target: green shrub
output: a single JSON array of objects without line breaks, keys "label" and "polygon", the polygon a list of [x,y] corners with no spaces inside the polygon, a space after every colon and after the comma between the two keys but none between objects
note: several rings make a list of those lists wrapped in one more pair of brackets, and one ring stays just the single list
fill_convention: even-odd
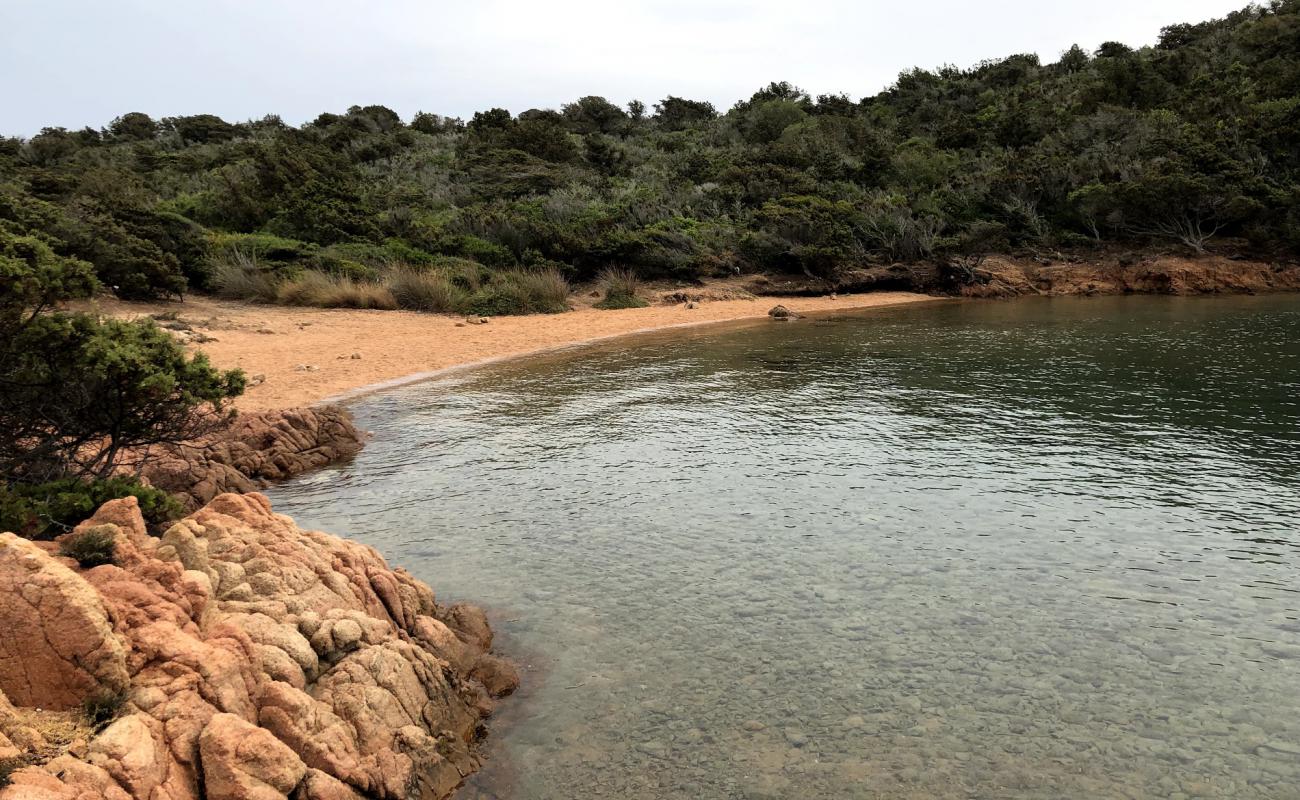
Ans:
[{"label": "green shrub", "polygon": [[390,256],[392,260],[402,264],[407,264],[419,266],[431,266],[437,263],[438,258],[422,249],[413,246],[399,239],[389,238],[384,241],[384,248]]},{"label": "green shrub", "polygon": [[477,292],[491,276],[491,271],[482,264],[473,260],[455,257],[443,257],[438,263],[439,271],[446,275],[454,285],[468,292]]},{"label": "green shrub", "polygon": [[89,517],[104,503],[130,496],[136,497],[145,523],[154,530],[179,517],[184,512],[178,501],[167,492],[141,484],[135,478],[116,477],[101,480],[87,481],[70,478],[33,485],[14,485],[0,489],[0,530],[10,531],[32,539],[53,538]]},{"label": "green shrub", "polygon": [[649,305],[647,301],[637,295],[639,280],[633,271],[625,269],[607,268],[601,272],[597,282],[603,296],[601,301],[595,304],[596,308],[608,310],[645,307]]},{"label": "green shrub", "polygon": [[109,526],[96,526],[68,538],[61,543],[60,554],[74,559],[84,569],[90,569],[98,566],[116,563],[116,536],[115,529]]},{"label": "green shrub", "polygon": [[491,280],[471,295],[466,302],[465,309],[470,314],[490,316],[520,315],[542,313],[559,313],[568,310],[569,287],[567,281],[554,268],[540,271],[527,271],[517,270],[493,275]]},{"label": "green shrub", "polygon": [[310,266],[327,273],[361,281],[373,281],[378,279],[380,268],[390,263],[393,259],[390,253],[382,247],[368,243],[345,243],[330,246],[321,250],[311,259]]},{"label": "green shrub", "polygon": [[474,235],[462,235],[455,237],[449,242],[447,248],[448,253],[470,259],[489,266],[498,267],[505,267],[516,263],[513,252],[505,246],[491,242]]},{"label": "green shrub", "polygon": [[274,267],[305,262],[316,254],[319,249],[316,245],[267,233],[220,233],[211,235],[209,249],[214,257],[227,256],[234,253],[239,253],[269,267]]},{"label": "green shrub", "polygon": [[97,731],[102,729],[118,717],[126,705],[128,698],[126,692],[114,692],[105,690],[85,699],[81,705],[81,712],[88,723]]},{"label": "green shrub", "polygon": [[474,293],[466,300],[465,311],[473,315],[490,316],[522,315],[531,313],[529,298],[518,284],[500,278],[484,286]]},{"label": "green shrub", "polygon": [[432,271],[421,271],[405,266],[392,270],[387,277],[387,285],[399,307],[404,309],[432,313],[456,313],[464,307],[467,297],[466,291],[457,286],[443,273]]}]

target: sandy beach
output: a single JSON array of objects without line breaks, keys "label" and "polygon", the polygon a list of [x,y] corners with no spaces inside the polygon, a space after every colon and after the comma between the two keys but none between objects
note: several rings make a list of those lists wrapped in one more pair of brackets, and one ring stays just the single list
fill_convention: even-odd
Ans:
[{"label": "sandy beach", "polygon": [[683,304],[611,311],[582,308],[564,314],[493,318],[487,324],[467,324],[464,318],[411,312],[305,308],[258,305],[194,296],[181,303],[126,303],[104,298],[96,303],[100,312],[122,318],[163,314],[179,316],[162,324],[193,329],[182,332],[220,368],[240,368],[257,380],[237,402],[239,408],[250,411],[308,405],[345,396],[363,389],[464,365],[516,357],[613,337],[675,327],[767,317],[768,310],[780,303],[801,314],[862,309],[936,300],[931,296],[902,292],[884,292],[856,295],[707,301],[692,309]]}]

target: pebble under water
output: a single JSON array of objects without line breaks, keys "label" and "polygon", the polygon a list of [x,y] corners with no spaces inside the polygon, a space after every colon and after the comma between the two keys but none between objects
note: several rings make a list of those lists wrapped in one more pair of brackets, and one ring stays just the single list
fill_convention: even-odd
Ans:
[{"label": "pebble under water", "polygon": [[275,508],[308,525],[365,541],[433,586],[443,602],[466,598],[492,610],[503,650],[526,664],[525,687],[493,723],[488,765],[460,796],[517,800],[597,798],[1300,798],[1300,298],[1132,298],[935,303],[831,318],[680,331],[568,351],[387,391],[353,403],[359,424],[375,436],[356,460],[271,489]]}]

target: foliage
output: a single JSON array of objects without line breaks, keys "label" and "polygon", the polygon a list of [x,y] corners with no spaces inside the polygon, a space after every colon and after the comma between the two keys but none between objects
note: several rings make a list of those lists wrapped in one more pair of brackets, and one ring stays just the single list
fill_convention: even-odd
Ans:
[{"label": "foliage", "polygon": [[67,478],[36,485],[17,484],[0,490],[0,530],[11,531],[32,539],[46,539],[67,531],[108,501],[130,496],[137,499],[143,517],[150,528],[157,528],[180,516],[182,508],[169,493],[143,485],[133,478],[119,476],[101,480],[86,480]]},{"label": "foliage", "polygon": [[494,274],[465,300],[464,310],[474,315],[489,316],[546,313],[559,313],[568,310],[569,285],[562,275],[552,267],[541,270],[515,270]]},{"label": "foliage", "polygon": [[[1034,252],[1088,244],[1209,250],[1225,241],[1266,254],[1294,252],[1300,234],[1300,71],[1296,57],[1300,1],[1271,0],[1208,22],[1168,27],[1155,45],[1136,49],[1111,42],[1092,52],[1073,46],[1052,64],[1022,53],[969,67],[908,70],[885,91],[858,101],[839,95],[812,96],[787,82],[770,83],[723,113],[708,102],[670,95],[650,105],[583,96],[557,109],[484,110],[466,122],[422,111],[407,124],[384,106],[355,106],[294,129],[274,117],[236,124],[208,114],[153,120],[140,112],[123,114],[101,131],[48,128],[27,140],[0,139],[0,230],[44,243],[54,255],[90,263],[101,283],[124,297],[170,296],[194,288],[265,300],[281,285],[312,269],[362,284],[383,281],[395,264],[430,269],[448,257],[471,259],[497,275],[557,263],[567,279],[590,280],[608,267],[633,269],[639,276],[687,279],[759,269],[827,275],[863,262],[947,261],[953,251],[982,247]],[[476,306],[513,307],[520,280],[481,278]]]},{"label": "foliage", "polygon": [[594,307],[610,310],[628,308],[645,307],[650,304],[638,295],[639,281],[635,273],[628,269],[606,268],[598,277],[598,286],[603,298]]},{"label": "foliage", "polygon": [[60,544],[60,554],[72,558],[82,569],[91,569],[98,566],[116,564],[116,533],[113,528],[106,526],[95,526],[70,536]]},{"label": "foliage", "polygon": [[86,721],[97,731],[105,727],[119,716],[127,705],[128,696],[126,692],[115,692],[108,690],[104,690],[85,699],[81,705],[81,712]]},{"label": "foliage", "polygon": [[346,276],[330,275],[315,271],[307,271],[278,285],[277,300],[280,304],[330,308],[379,309],[395,309],[400,307],[389,288],[382,284],[370,281],[358,281]]},{"label": "foliage", "polygon": [[395,270],[388,276],[387,285],[398,306],[404,309],[432,313],[455,313],[464,308],[468,297],[467,292],[440,271],[423,271],[403,266]]},{"label": "foliage", "polygon": [[151,321],[102,320],[84,313],[48,312],[51,304],[89,294],[95,283],[85,262],[57,255],[39,239],[0,232],[0,314],[0,477],[7,483],[40,483],[63,477],[109,477],[132,448],[192,438],[221,416],[224,400],[243,391],[243,374],[213,370],[203,355],[188,356],[183,347]]},{"label": "foliage", "polygon": [[275,302],[279,296],[278,279],[272,270],[264,268],[256,258],[238,250],[234,250],[215,258],[211,263],[210,285],[215,294],[223,298],[261,302]]}]

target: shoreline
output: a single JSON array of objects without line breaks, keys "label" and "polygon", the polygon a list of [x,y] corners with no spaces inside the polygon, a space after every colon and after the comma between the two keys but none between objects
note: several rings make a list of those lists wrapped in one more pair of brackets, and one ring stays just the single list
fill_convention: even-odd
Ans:
[{"label": "shoreline", "polygon": [[[617,332],[461,363],[356,387],[318,401],[316,405],[343,404],[374,393],[492,366],[585,348],[628,338],[700,328],[760,324],[769,316],[764,313],[718,319],[701,320],[652,326]],[[908,300],[820,309],[803,312],[801,316],[817,318],[830,313],[864,311],[931,302],[953,302],[962,298],[918,295],[915,300]],[[811,298],[764,298],[779,304],[795,304]],[[841,299],[869,297],[866,293]]]},{"label": "shoreline", "polygon": [[617,310],[576,309],[562,314],[498,317],[485,324],[468,324],[463,317],[382,310],[325,309],[258,305],[195,296],[182,302],[129,303],[105,298],[94,304],[99,313],[122,318],[168,315],[162,324],[173,327],[192,349],[206,353],[217,368],[242,368],[250,377],[250,387],[234,404],[242,413],[338,403],[376,392],[456,372],[637,335],[717,324],[763,320],[774,305],[785,305],[800,314],[816,315],[950,300],[912,292],[875,292],[834,297],[763,297],[755,299],[705,301],[690,309],[684,304]]}]

